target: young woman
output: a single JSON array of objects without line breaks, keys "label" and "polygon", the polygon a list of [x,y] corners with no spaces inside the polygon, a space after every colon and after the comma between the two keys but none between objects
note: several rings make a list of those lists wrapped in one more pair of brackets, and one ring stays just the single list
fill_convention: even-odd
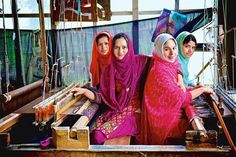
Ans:
[{"label": "young woman", "polygon": [[178,58],[181,65],[181,67],[183,71],[183,80],[185,87],[189,86],[193,86],[193,84],[189,82],[189,76],[188,65],[190,57],[192,56],[196,48],[197,44],[196,38],[191,33],[184,31],[178,35],[176,39],[178,44],[179,54]]},{"label": "young woman", "polygon": [[155,48],[153,52],[153,58],[154,62],[151,66],[147,78],[145,86],[142,106],[141,127],[141,144],[169,144],[168,139],[181,137],[185,135],[185,130],[187,126],[185,122],[181,120],[181,110],[183,110],[187,117],[189,123],[193,119],[198,117],[190,103],[196,97],[203,93],[213,93],[212,89],[208,87],[201,87],[191,91],[187,90],[185,93],[177,84],[178,75],[177,77],[178,63],[177,57],[178,55],[178,48],[176,40],[169,34],[163,33],[158,36],[155,40]]},{"label": "young woman", "polygon": [[90,66],[90,70],[92,77],[92,83],[93,87],[97,87],[98,88],[100,82],[100,78],[102,69],[110,63],[111,57],[111,48],[112,38],[111,34],[107,31],[102,31],[98,33],[94,39],[92,53],[92,57]]},{"label": "young woman", "polygon": [[133,45],[130,39],[125,33],[120,33],[115,35],[113,39],[112,44],[111,64],[106,67],[102,73],[100,81],[100,87],[98,92],[93,92],[87,89],[81,88],[74,89],[75,95],[82,94],[86,96],[90,99],[102,105],[106,105],[107,109],[96,121],[91,133],[91,143],[96,144],[103,144],[106,140],[111,139],[116,137],[129,136],[135,136],[138,132],[137,119],[139,115],[140,101],[139,92],[140,78],[143,71],[145,67],[148,57],[141,55],[134,55]]}]

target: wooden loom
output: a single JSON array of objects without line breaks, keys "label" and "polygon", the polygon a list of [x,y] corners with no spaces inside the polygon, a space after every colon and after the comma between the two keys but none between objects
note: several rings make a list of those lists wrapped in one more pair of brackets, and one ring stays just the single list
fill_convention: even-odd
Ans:
[{"label": "wooden loom", "polygon": [[[43,138],[39,139],[37,143],[38,143],[48,136],[53,136],[53,144],[57,149],[64,148],[89,148],[89,130],[87,126],[90,121],[98,109],[98,105],[90,102],[86,97],[80,96],[74,97],[72,92],[69,91],[78,86],[77,84],[72,84],[64,89],[50,96],[47,94],[47,99],[42,101],[42,97],[38,97],[37,99],[33,100],[22,107],[4,117],[0,121],[0,147],[3,148],[13,143],[17,143],[23,146],[27,145],[23,143],[29,143],[33,141],[38,138],[37,136],[43,136]],[[26,127],[29,132],[28,136],[23,134],[21,129],[26,129]],[[11,97],[10,94],[0,95],[3,97],[7,96]],[[22,137],[22,140],[17,140],[18,136]],[[14,99],[10,99],[9,101],[14,101]],[[29,93],[23,93],[24,94],[29,95]]]}]

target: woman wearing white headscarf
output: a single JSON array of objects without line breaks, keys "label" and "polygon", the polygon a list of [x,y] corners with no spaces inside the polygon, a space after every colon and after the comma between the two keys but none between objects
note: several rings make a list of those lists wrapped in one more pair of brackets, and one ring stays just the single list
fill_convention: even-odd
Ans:
[{"label": "woman wearing white headscarf", "polygon": [[198,117],[194,109],[191,104],[192,99],[198,96],[204,92],[209,93],[213,93],[212,89],[208,87],[202,87],[197,89],[193,91],[188,91],[184,92],[177,84],[177,78],[178,62],[177,58],[178,54],[178,48],[176,40],[169,34],[163,33],[158,36],[155,40],[155,48],[153,52],[153,56],[154,62],[151,66],[150,70],[148,74],[147,79],[145,86],[142,106],[141,131],[141,144],[169,144],[168,139],[173,138],[179,138],[184,137],[187,126],[186,121],[181,120],[181,109],[183,109],[187,116],[188,122],[190,122],[193,118]]}]

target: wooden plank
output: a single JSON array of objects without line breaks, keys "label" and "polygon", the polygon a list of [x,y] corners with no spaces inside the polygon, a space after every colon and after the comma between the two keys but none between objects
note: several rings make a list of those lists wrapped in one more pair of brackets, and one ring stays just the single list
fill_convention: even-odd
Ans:
[{"label": "wooden plank", "polygon": [[[63,112],[65,111],[74,104],[81,99],[82,96],[80,95],[76,97],[73,96],[73,93],[70,93],[67,97],[60,101],[59,104],[55,105],[58,107],[57,105],[59,105],[59,108],[55,109],[56,115],[56,120],[58,120],[63,116]],[[62,108],[60,107],[63,106]]]},{"label": "wooden plank", "polygon": [[71,138],[75,138],[77,135],[77,131],[81,128],[82,128],[86,127],[89,122],[89,118],[86,116],[81,116],[78,120],[72,127],[69,134]]},{"label": "wooden plank", "polygon": [[6,116],[1,119],[0,120],[0,132],[2,132],[7,129],[14,125],[14,124],[18,122],[21,114],[16,113],[12,113]]}]

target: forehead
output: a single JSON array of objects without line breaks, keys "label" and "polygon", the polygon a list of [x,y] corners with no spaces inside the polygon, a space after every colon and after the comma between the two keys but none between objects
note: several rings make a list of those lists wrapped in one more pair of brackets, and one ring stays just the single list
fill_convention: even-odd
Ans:
[{"label": "forehead", "polygon": [[115,40],[115,45],[121,44],[124,45],[124,44],[127,45],[127,40],[126,42],[125,38],[122,37]]},{"label": "forehead", "polygon": [[96,42],[97,44],[105,42],[108,42],[109,41],[109,37],[107,35],[103,34],[102,34],[98,36],[97,35]]},{"label": "forehead", "polygon": [[108,37],[107,36],[103,36],[99,38],[98,37],[98,42],[108,41]]},{"label": "forehead", "polygon": [[182,45],[187,45],[196,46],[196,43],[193,41],[188,41],[190,42],[184,44]]},{"label": "forehead", "polygon": [[174,45],[175,47],[176,44],[174,40],[172,39],[168,39],[164,44],[163,46],[173,46]]}]

